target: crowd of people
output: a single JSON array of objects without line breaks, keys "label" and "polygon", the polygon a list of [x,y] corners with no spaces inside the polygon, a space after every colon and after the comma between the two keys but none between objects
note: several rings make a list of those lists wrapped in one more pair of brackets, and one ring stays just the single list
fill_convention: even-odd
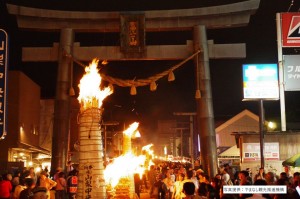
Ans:
[{"label": "crowd of people", "polygon": [[[299,199],[300,195],[295,188],[300,185],[300,173],[298,172],[291,174],[287,166],[285,171],[281,173],[277,176],[274,172],[265,172],[263,168],[259,169],[258,173],[252,176],[252,172],[249,168],[239,171],[234,171],[229,164],[220,165],[218,174],[211,179],[201,168],[192,168],[190,164],[185,164],[169,162],[164,162],[156,165],[152,165],[147,175],[150,186],[149,190],[151,198],[164,199],[187,199],[191,198],[196,199],[225,199],[230,198],[234,199],[255,198],[280,199]],[[243,186],[246,185],[250,186],[255,185],[261,186],[270,185],[275,185],[286,186],[287,192],[283,194],[281,193],[246,193],[224,194],[223,189],[224,186]]]},{"label": "crowd of people", "polygon": [[[211,179],[200,166],[194,167],[190,164],[185,164],[177,162],[162,162],[155,165],[151,165],[150,169],[141,180],[137,174],[134,178],[135,184],[135,191],[138,197],[140,197],[141,188],[144,187],[148,191],[151,198],[160,199],[225,199],[230,198],[234,199],[255,198],[278,199],[300,199],[300,196],[296,189],[300,184],[300,172],[291,173],[288,167],[285,167],[285,171],[277,175],[273,172],[265,172],[264,168],[260,168],[257,174],[253,175],[250,169],[235,171],[229,164],[220,165],[218,174]],[[61,168],[57,168],[56,172],[51,179],[47,170],[44,170],[36,174],[32,168],[21,171],[16,171],[14,174],[10,173],[6,173],[0,176],[0,199],[35,199],[39,198],[44,199],[48,198],[65,199],[67,198],[72,199],[76,198],[78,178],[77,180],[78,171],[75,169],[71,170],[67,175],[63,172]],[[224,186],[245,186],[257,185],[261,186],[268,185],[275,185],[286,186],[287,192],[283,194],[273,193],[248,193],[224,194],[223,190]]]},{"label": "crowd of people", "polygon": [[56,172],[53,176],[53,178],[50,178],[47,168],[38,173],[35,172],[33,167],[21,171],[18,170],[13,173],[6,172],[0,176],[0,199],[46,199],[46,198],[50,199],[54,198],[59,199],[74,199],[76,195],[77,189],[77,181],[78,171],[75,169],[71,170],[67,175],[62,170],[62,168],[57,168]]}]

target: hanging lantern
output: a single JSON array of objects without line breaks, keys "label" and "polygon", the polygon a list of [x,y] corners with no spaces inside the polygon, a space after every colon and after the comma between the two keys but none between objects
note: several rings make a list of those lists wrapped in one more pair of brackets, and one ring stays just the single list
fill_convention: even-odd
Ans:
[{"label": "hanging lantern", "polygon": [[75,91],[73,87],[70,87],[69,92],[69,96],[75,96]]},{"label": "hanging lantern", "polygon": [[150,83],[150,91],[155,91],[157,88],[157,83],[156,85],[155,81],[154,81]]},{"label": "hanging lantern", "polygon": [[201,97],[201,93],[199,89],[196,90],[195,99],[200,99]]},{"label": "hanging lantern", "polygon": [[136,95],[137,93],[135,85],[132,85],[130,91],[130,95]]},{"label": "hanging lantern", "polygon": [[173,72],[174,71],[170,71],[168,77],[168,81],[171,82],[169,81],[174,81],[175,80],[175,76]]}]

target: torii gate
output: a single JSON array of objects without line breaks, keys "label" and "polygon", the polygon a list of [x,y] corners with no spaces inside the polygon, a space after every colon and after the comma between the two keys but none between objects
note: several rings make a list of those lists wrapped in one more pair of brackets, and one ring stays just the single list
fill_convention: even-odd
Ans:
[{"label": "torii gate", "polygon": [[[75,11],[63,11],[42,9],[26,7],[11,4],[7,4],[8,12],[13,15],[16,15],[19,28],[37,31],[41,30],[60,31],[60,44],[55,44],[51,47],[27,47],[22,49],[22,62],[32,61],[36,62],[43,61],[58,61],[59,65],[58,69],[54,119],[53,138],[52,155],[52,172],[58,166],[62,166],[66,165],[67,150],[67,144],[69,129],[69,98],[68,93],[70,82],[70,69],[69,64],[70,60],[65,56],[63,52],[69,53],[78,60],[85,61],[89,61],[96,57],[102,60],[171,60],[184,59],[199,50],[201,51],[199,59],[195,59],[197,82],[196,87],[200,89],[201,93],[201,98],[196,98],[197,108],[197,121],[200,131],[201,148],[203,168],[208,172],[209,176],[213,177],[217,172],[217,159],[216,140],[213,109],[211,91],[209,65],[209,59],[226,58],[244,58],[246,55],[245,44],[217,44],[207,41],[206,34],[206,29],[215,29],[246,26],[249,22],[250,16],[255,13],[259,6],[260,0],[249,0],[236,3],[224,5],[208,7],[185,9],[130,12],[97,12]],[[99,46],[81,47],[79,43],[74,43],[74,34],[77,32],[120,32],[120,18],[125,15],[142,15],[145,23],[145,32],[150,31],[172,31],[189,30],[194,32],[193,42],[188,41],[186,45],[167,45],[143,46],[144,50],[137,53],[130,53],[121,51],[120,46]]]}]

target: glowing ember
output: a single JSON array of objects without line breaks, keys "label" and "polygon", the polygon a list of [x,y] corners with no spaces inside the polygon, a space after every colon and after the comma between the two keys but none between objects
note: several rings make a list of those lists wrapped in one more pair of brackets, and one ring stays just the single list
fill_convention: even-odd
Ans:
[{"label": "glowing ember", "polygon": [[147,145],[142,147],[142,151],[146,151],[149,155],[154,156],[154,152],[155,151],[151,150],[151,148],[153,145],[154,144],[149,144]]},{"label": "glowing ember", "polygon": [[122,132],[124,133],[124,134],[130,137],[133,135],[133,134],[137,129],[139,125],[139,123],[137,122],[132,123],[129,127],[129,128]]},{"label": "glowing ember", "polygon": [[141,177],[145,170],[143,166],[146,159],[145,155],[135,156],[131,153],[127,153],[127,154],[118,157],[114,159],[112,163],[108,165],[107,166],[104,172],[104,174],[105,182],[113,187],[115,187],[118,183],[121,178],[127,177],[131,176],[136,173],[140,174]]},{"label": "glowing ember", "polygon": [[99,71],[97,68],[98,62],[100,60],[94,59],[90,65],[85,68],[85,72],[86,72],[80,81],[80,83],[78,86],[80,90],[79,96],[78,99],[81,104],[82,104],[84,110],[88,107],[95,107],[100,108],[102,105],[103,100],[109,95],[112,94],[112,89],[111,91],[110,87],[106,87],[102,90],[100,90],[101,78]]}]

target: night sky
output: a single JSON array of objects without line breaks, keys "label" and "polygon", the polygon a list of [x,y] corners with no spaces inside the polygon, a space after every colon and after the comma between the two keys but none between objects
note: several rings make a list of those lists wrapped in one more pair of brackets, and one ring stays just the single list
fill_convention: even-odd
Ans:
[{"label": "night sky", "polygon": [[[298,11],[300,4],[299,0],[294,1],[294,5],[289,9],[291,1],[285,0],[261,0],[260,7],[256,14],[252,16],[249,25],[245,27],[217,30],[207,30],[207,39],[213,39],[215,43],[246,43],[247,49],[247,57],[243,59],[210,60],[211,80],[215,120],[228,119],[247,108],[256,114],[260,113],[258,101],[242,102],[242,64],[253,63],[277,63],[276,12]],[[196,112],[194,67],[192,62],[189,62],[174,72],[176,79],[173,83],[164,78],[158,81],[157,91],[151,92],[148,87],[138,87],[136,96],[129,95],[130,88],[115,87],[115,93],[108,97],[104,103],[105,117],[109,120],[116,120],[129,122],[135,120],[141,121],[142,124],[154,127],[158,119],[174,119],[173,112]],[[8,16],[5,6],[5,1],[1,1],[0,20],[0,27],[8,32],[10,37],[10,55],[9,66],[10,70],[21,70],[41,86],[42,98],[54,98],[55,92],[57,63],[21,63],[21,46],[52,46],[53,42],[59,42],[59,33],[40,33],[18,30],[16,22],[13,16]],[[91,3],[79,4],[83,1],[72,1],[72,5],[61,4],[56,1],[59,8],[74,10],[83,8],[92,10],[147,9],[166,9],[194,7],[204,5],[209,6],[220,1],[200,1],[184,0],[174,4],[169,1],[156,1],[160,4],[155,4],[155,1],[133,1],[97,1],[98,5],[93,5],[92,1],[84,1]],[[121,62],[111,62],[101,70],[106,74],[120,78],[130,79],[147,77],[162,71],[180,62],[181,61],[151,61]],[[154,44],[183,43],[187,40],[192,38],[192,32],[176,32],[171,37],[169,33],[151,34],[146,34],[146,44]],[[287,121],[300,121],[300,92],[286,92],[286,101]],[[266,119],[280,118],[280,108],[279,101],[264,101]],[[104,34],[92,35],[96,38],[92,42],[101,45],[115,45],[118,40],[118,34]],[[74,67],[74,86],[78,84],[84,69],[75,62]],[[76,34],[75,40],[87,45],[91,42],[89,34]],[[50,9],[54,1],[35,1],[26,1],[30,6],[36,2]],[[221,2],[238,2],[233,0]],[[102,6],[98,3],[103,2]]]}]

